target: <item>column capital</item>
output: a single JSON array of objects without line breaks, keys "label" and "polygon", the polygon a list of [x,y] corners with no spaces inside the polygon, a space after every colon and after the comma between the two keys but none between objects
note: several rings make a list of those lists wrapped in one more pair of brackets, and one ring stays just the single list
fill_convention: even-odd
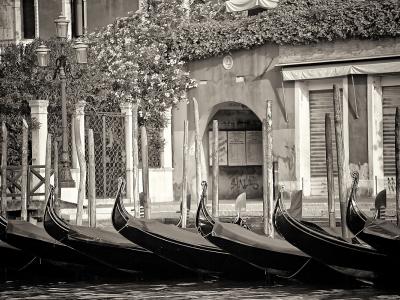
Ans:
[{"label": "column capital", "polygon": [[85,105],[86,107],[86,101],[82,100],[81,100],[77,102],[75,106],[75,111],[77,116],[80,115],[78,116],[84,115]]},{"label": "column capital", "polygon": [[126,115],[131,115],[132,113],[132,103],[128,102],[124,102],[120,103],[121,114],[122,113]]},{"label": "column capital", "polygon": [[30,108],[33,113],[47,113],[47,109],[49,102],[48,100],[43,100],[44,99],[40,100],[30,100],[29,103]]}]

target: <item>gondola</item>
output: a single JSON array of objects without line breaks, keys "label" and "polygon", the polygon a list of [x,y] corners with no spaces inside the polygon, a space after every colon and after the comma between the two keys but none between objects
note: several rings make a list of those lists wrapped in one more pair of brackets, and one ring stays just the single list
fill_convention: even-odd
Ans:
[{"label": "gondola", "polygon": [[[44,227],[49,234],[58,241],[72,248],[90,258],[114,270],[139,276],[146,275],[150,275],[153,277],[161,277],[179,272],[175,266],[155,255],[151,252],[131,242],[116,232],[94,228],[73,225],[69,224],[57,215],[54,208],[55,204],[54,193],[52,189],[46,207],[44,219]],[[121,197],[121,189],[119,189],[117,198]]]},{"label": "gondola", "polygon": [[[346,220],[348,227],[353,234],[360,239],[374,248],[382,252],[397,258],[400,252],[400,228],[390,221],[374,218],[367,217],[358,207],[356,201],[356,191],[358,183],[358,173],[353,173],[353,183],[347,208]],[[386,196],[386,191],[384,190],[377,195],[377,198],[381,198]]]},{"label": "gondola", "polygon": [[282,201],[279,199],[276,204],[273,220],[274,225],[277,231],[289,242],[315,259],[334,268],[343,273],[355,277],[375,281],[381,283],[387,281],[387,283],[392,279],[399,267],[398,263],[393,263],[386,255],[366,245],[356,244],[342,238],[329,233],[317,225],[312,223],[298,220],[294,218],[284,209]]},{"label": "gondola", "polygon": [[168,260],[188,270],[193,271],[201,275],[234,278],[239,278],[243,280],[251,278],[264,278],[264,274],[258,269],[234,257],[208,241],[195,231],[179,228],[174,225],[167,225],[155,220],[141,219],[137,219],[132,216],[126,211],[121,197],[117,197],[114,206],[112,216],[113,227],[121,234],[131,241],[138,244],[163,258]]},{"label": "gondola", "polygon": [[47,234],[43,227],[37,226],[25,221],[15,220],[8,220],[0,216],[0,238],[4,244],[0,245],[0,252],[7,252],[0,257],[4,259],[4,263],[0,261],[0,266],[4,265],[8,270],[12,271],[15,277],[27,276],[35,274],[35,277],[51,275],[53,279],[70,278],[77,278],[77,272],[90,269],[93,267],[84,256],[69,247],[58,242]]},{"label": "gondola", "polygon": [[225,223],[214,220],[209,214],[205,203],[207,191],[207,182],[202,183],[203,188],[201,197],[196,214],[196,226],[201,235],[211,242],[240,259],[260,269],[267,274],[276,275],[281,278],[290,279],[295,279],[310,282],[344,282],[348,283],[348,279],[340,273],[325,265],[318,262],[303,252],[286,241],[278,238],[271,238],[257,234],[251,231],[240,218],[237,218],[234,223]]},{"label": "gondola", "polygon": [[0,236],[1,240],[0,241],[0,268],[3,272],[3,273],[9,270],[17,271],[18,270],[22,270],[26,266],[34,259],[33,255],[25,253],[19,249],[3,241],[6,235],[7,225],[7,219],[0,215]]}]

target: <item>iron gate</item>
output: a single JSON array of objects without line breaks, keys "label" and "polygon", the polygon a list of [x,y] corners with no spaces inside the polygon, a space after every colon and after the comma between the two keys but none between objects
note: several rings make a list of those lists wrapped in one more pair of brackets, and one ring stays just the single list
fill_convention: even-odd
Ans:
[{"label": "iron gate", "polygon": [[[96,197],[111,198],[115,197],[117,190],[119,177],[125,177],[126,173],[126,163],[124,114],[118,113],[110,113],[91,113],[85,115],[85,131],[87,136],[88,129],[93,129],[94,137],[94,144],[96,172]],[[88,157],[88,147],[87,143],[88,139],[86,136],[86,144],[85,148],[86,152],[86,157]]]}]

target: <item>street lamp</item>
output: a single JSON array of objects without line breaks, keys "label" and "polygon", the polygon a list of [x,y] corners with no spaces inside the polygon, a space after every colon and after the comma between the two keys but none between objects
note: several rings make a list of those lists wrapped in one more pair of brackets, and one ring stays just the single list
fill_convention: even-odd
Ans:
[{"label": "street lamp", "polygon": [[[56,60],[56,68],[54,72],[53,79],[55,79],[58,75],[60,80],[62,111],[62,153],[60,163],[59,186],[60,188],[75,187],[75,183],[72,177],[70,169],[70,157],[68,152],[67,117],[66,92],[66,74],[68,59],[63,50],[65,42],[67,38],[68,26],[69,22],[66,17],[61,15],[54,21],[56,26],[56,37],[61,40],[61,55]],[[87,64],[87,50],[88,46],[81,41],[77,41],[74,46],[77,64]],[[35,50],[39,67],[47,67],[49,64],[49,58],[50,50],[46,46],[42,44]]]}]

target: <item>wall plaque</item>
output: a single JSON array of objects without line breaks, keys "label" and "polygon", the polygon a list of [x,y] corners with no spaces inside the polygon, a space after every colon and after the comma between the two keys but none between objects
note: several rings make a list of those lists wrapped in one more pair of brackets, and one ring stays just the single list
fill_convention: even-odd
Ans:
[{"label": "wall plaque", "polygon": [[228,55],[224,56],[222,63],[223,67],[227,70],[228,70],[232,69],[233,65],[233,57],[231,55]]}]

